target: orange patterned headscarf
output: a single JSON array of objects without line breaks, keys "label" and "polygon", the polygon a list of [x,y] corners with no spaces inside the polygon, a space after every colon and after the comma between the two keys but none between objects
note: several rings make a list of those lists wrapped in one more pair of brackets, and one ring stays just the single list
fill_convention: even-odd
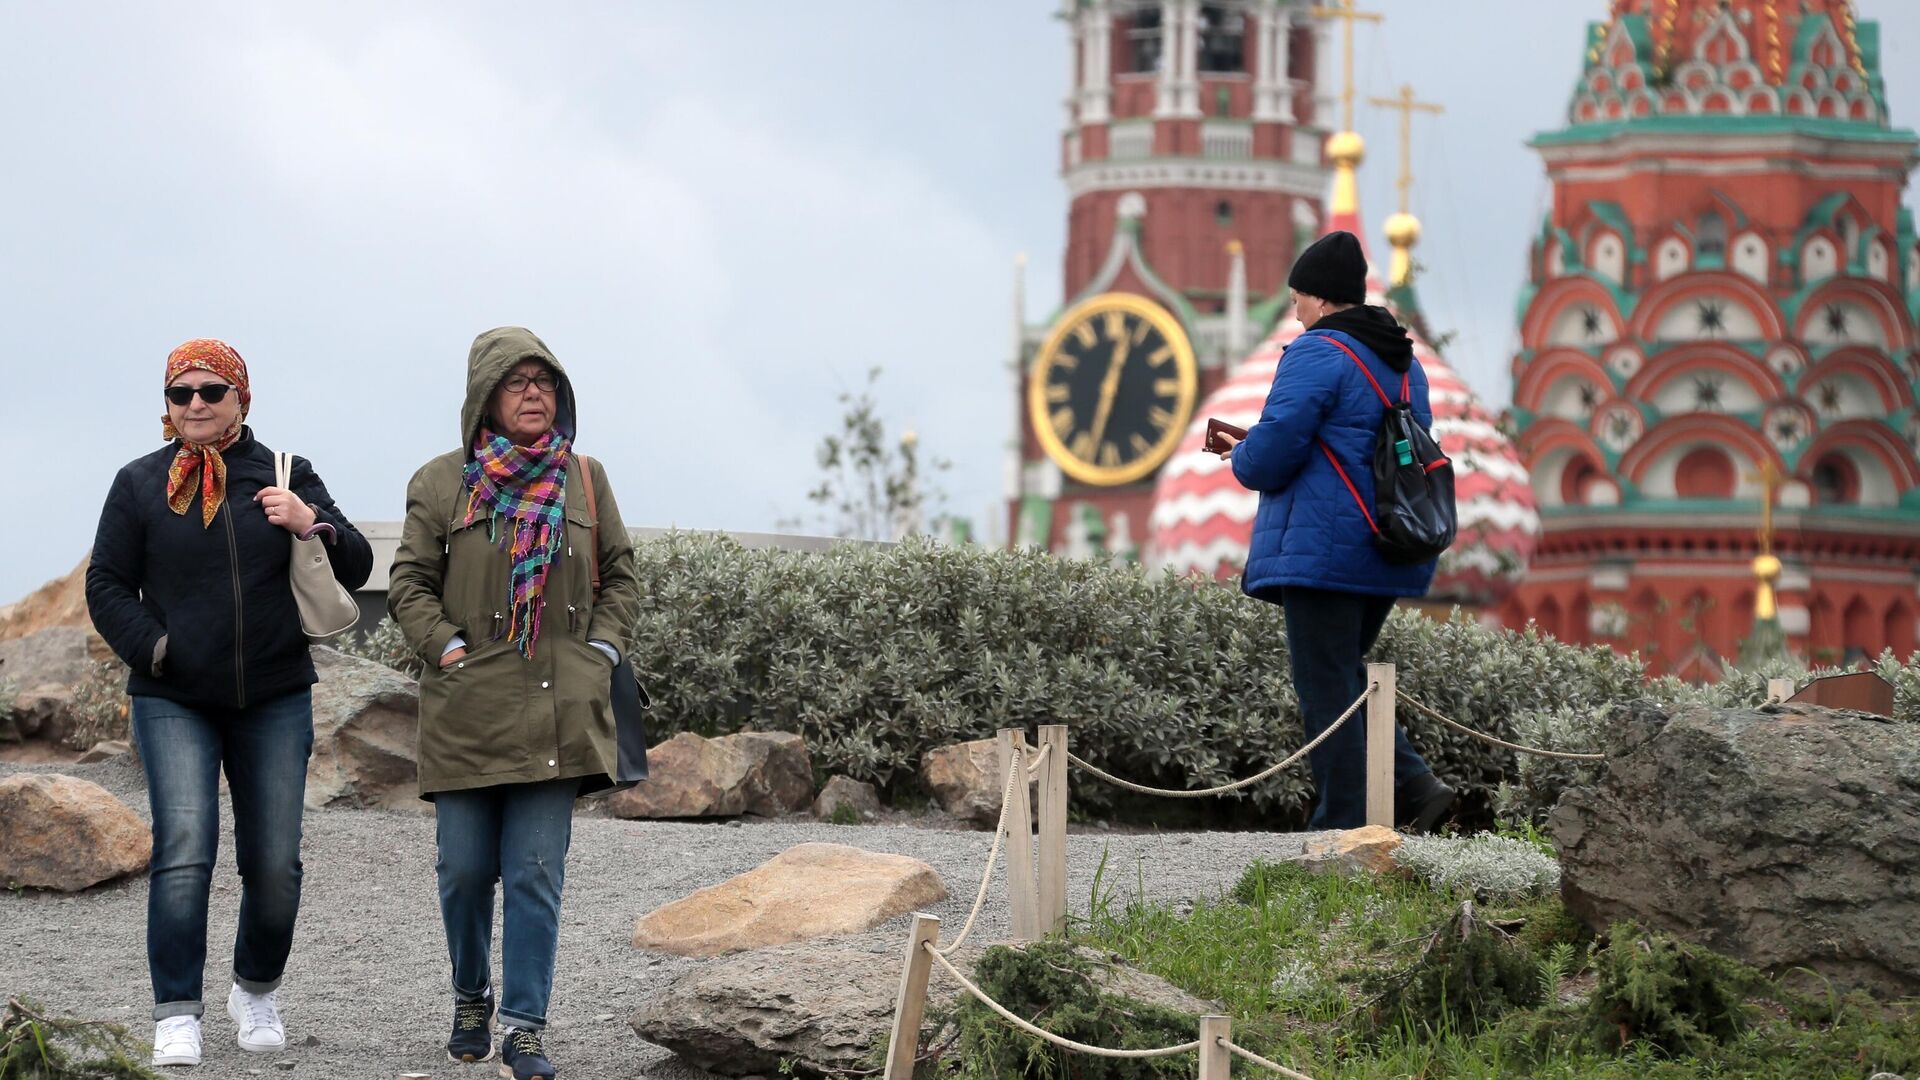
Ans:
[{"label": "orange patterned headscarf", "polygon": [[187,441],[174,426],[169,415],[163,415],[163,438],[180,441],[180,447],[169,470],[167,493],[169,507],[177,514],[186,515],[197,489],[202,496],[203,527],[209,527],[225,497],[227,471],[221,453],[238,439],[251,402],[250,385],[245,361],[229,345],[214,339],[191,339],[169,353],[163,387],[169,385],[184,372],[198,369],[209,370],[227,381],[237,392],[240,410],[233,426],[210,444]]}]

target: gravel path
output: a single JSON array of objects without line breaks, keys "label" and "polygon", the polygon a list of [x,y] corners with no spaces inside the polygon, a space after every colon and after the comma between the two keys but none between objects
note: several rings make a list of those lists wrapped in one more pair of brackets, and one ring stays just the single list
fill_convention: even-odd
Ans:
[{"label": "gravel path", "polygon": [[[281,1000],[292,1046],[280,1054],[254,1055],[238,1050],[224,1005],[239,893],[231,846],[230,807],[211,898],[204,1066],[181,1074],[212,1078],[353,1076],[375,1080],[413,1071],[439,1077],[491,1078],[491,1067],[449,1065],[441,1049],[450,1015],[446,954],[435,894],[433,820],[426,814],[344,810],[309,811],[305,818],[303,906]],[[563,1077],[685,1080],[708,1076],[635,1036],[627,1021],[641,1002],[700,960],[635,952],[628,943],[635,918],[663,903],[752,868],[797,843],[826,841],[923,858],[943,876],[953,897],[934,909],[954,934],[970,908],[991,834],[903,824],[835,826],[806,819],[742,824],[639,822],[583,815],[575,821],[547,1045]],[[127,1023],[141,1038],[150,1034],[150,994],[144,947],[146,881],[140,876],[75,895],[0,892],[0,995],[27,993],[59,1013]],[[1153,896],[1206,896],[1230,885],[1250,860],[1296,854],[1307,834],[1237,833],[1101,834],[1075,829],[1069,840],[1069,893],[1074,910],[1083,910],[1103,851],[1124,896],[1142,879]],[[145,791],[137,765],[114,762],[56,767],[0,764],[0,772],[61,772],[99,782],[147,817]],[[996,885],[974,934],[988,941],[1008,928],[1005,895]],[[865,937],[876,943],[903,940],[904,916]]]}]

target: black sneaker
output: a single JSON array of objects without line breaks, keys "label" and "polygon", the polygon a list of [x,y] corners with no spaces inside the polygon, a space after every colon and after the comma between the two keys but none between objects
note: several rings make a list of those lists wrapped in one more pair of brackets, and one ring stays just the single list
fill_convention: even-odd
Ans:
[{"label": "black sneaker", "polygon": [[1396,825],[1406,832],[1417,835],[1430,833],[1446,815],[1456,796],[1456,792],[1432,773],[1428,772],[1410,780],[1395,791]]},{"label": "black sneaker", "polygon": [[499,1048],[500,1062],[498,1068],[500,1076],[509,1080],[552,1080],[556,1072],[544,1053],[541,1032],[509,1027],[504,1032]]},{"label": "black sneaker", "polygon": [[492,1059],[495,1050],[491,1035],[491,1021],[494,1011],[494,1000],[490,987],[481,1000],[472,1002],[456,1001],[451,1035],[446,1047],[449,1060],[455,1062],[484,1062]]}]

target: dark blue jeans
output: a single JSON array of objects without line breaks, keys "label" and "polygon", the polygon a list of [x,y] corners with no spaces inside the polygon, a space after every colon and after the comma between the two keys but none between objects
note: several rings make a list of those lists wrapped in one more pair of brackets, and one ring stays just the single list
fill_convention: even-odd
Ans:
[{"label": "dark blue jeans", "polygon": [[475,1000],[490,988],[490,944],[496,881],[503,890],[503,988],[498,1013],[504,1023],[532,1031],[544,1028],[553,980],[566,855],[570,844],[573,803],[579,791],[577,778],[436,793],[438,851],[437,870],[441,908],[453,971],[453,989],[458,1000]]},{"label": "dark blue jeans", "polygon": [[[1336,720],[1366,690],[1366,658],[1395,603],[1395,598],[1288,586],[1282,594],[1292,676],[1309,741]],[[1318,791],[1318,802],[1308,825],[1312,829],[1348,829],[1365,825],[1365,706],[1308,756]],[[1432,770],[1395,725],[1394,779],[1396,788]]]},{"label": "dark blue jeans", "polygon": [[155,844],[150,862],[147,939],[156,1020],[179,1015],[201,1016],[210,884],[219,839],[219,776],[224,765],[234,811],[234,841],[242,894],[233,958],[234,981],[249,992],[264,993],[278,988],[290,950],[300,898],[302,866],[299,854],[306,773],[313,740],[310,690],[303,690],[241,709],[195,708],[150,695],[132,698],[133,731],[147,778]]}]

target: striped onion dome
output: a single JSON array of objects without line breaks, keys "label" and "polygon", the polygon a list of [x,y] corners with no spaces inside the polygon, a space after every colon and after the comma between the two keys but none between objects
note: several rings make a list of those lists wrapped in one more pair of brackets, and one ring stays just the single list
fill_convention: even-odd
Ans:
[{"label": "striped onion dome", "polygon": [[[1496,606],[1523,577],[1541,528],[1528,476],[1513,445],[1460,376],[1409,326],[1415,337],[1414,352],[1429,380],[1434,435],[1454,465],[1459,533],[1455,544],[1443,555],[1428,599],[1481,608]],[[1208,417],[1246,428],[1258,421],[1285,347],[1304,331],[1291,311],[1276,328],[1202,404],[1175,454],[1160,471],[1149,526],[1149,563],[1176,575],[1202,574],[1223,580],[1237,576],[1244,567],[1259,495],[1240,487],[1226,462],[1202,451]],[[1375,285],[1370,303],[1386,303]]]}]

